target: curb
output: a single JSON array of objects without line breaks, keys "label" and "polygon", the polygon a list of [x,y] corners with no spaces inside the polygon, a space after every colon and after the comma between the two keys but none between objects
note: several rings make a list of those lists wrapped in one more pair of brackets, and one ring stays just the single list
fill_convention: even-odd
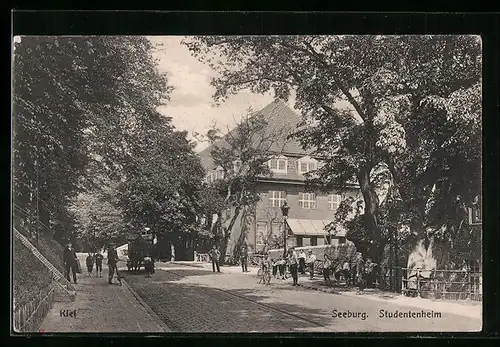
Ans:
[{"label": "curb", "polygon": [[159,327],[163,332],[171,332],[172,330],[165,325],[165,324],[149,306],[144,301],[135,291],[125,280],[123,277],[121,280],[124,286],[134,297],[139,303],[142,307],[143,306],[153,319],[154,321]]},{"label": "curb", "polygon": [[190,264],[175,262],[176,261],[170,263],[173,264],[181,266],[184,266],[200,268],[205,268],[201,265],[194,264]]},{"label": "curb", "polygon": [[310,285],[308,284],[304,284],[300,283],[299,286],[300,287],[305,289],[319,291],[331,294],[339,295],[343,295],[342,293],[331,288],[323,288],[315,286]]}]

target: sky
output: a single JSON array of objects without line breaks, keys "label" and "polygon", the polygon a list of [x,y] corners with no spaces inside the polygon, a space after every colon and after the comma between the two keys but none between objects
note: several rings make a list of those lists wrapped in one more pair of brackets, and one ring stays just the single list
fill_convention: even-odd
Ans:
[{"label": "sky", "polygon": [[[211,79],[216,76],[216,72],[193,57],[185,46],[181,44],[181,40],[189,38],[178,36],[147,37],[155,44],[159,44],[154,54],[159,61],[159,71],[167,73],[169,84],[173,86],[174,90],[171,94],[171,98],[167,105],[160,108],[161,113],[172,118],[172,122],[177,129],[188,131],[188,135],[191,139],[194,131],[204,135],[214,122],[222,130],[226,130],[228,126],[232,129],[238,120],[245,114],[249,107],[256,111],[261,109],[274,100],[272,94],[264,95],[252,93],[248,91],[242,91],[234,96],[230,96],[224,103],[216,107],[212,96],[216,89],[210,85]],[[197,152],[203,149],[209,144],[205,143],[199,143],[196,148]]]}]

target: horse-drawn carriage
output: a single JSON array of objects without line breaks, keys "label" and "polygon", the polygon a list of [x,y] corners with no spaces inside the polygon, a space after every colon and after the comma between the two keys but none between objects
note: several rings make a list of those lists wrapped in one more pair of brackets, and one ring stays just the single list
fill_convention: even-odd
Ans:
[{"label": "horse-drawn carriage", "polygon": [[136,235],[130,235],[128,239],[128,252],[127,267],[129,271],[133,270],[138,271],[142,267],[146,268],[153,260],[153,253],[154,247],[152,234],[140,234]]}]

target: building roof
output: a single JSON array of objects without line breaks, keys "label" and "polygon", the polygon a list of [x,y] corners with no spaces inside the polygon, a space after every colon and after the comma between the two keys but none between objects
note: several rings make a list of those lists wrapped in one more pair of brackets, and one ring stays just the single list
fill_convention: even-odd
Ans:
[{"label": "building roof", "polygon": [[[303,149],[298,141],[286,137],[296,131],[301,120],[300,116],[288,107],[282,100],[277,99],[253,115],[262,115],[267,123],[267,127],[260,135],[261,138],[273,134],[280,133],[280,138],[275,140],[270,149],[271,151],[288,156],[299,157],[304,156],[312,152]],[[211,154],[213,148],[213,144],[199,153],[203,167],[208,170],[215,169]],[[220,140],[216,141],[215,145],[220,146],[224,146],[225,140],[223,139],[235,134],[237,130],[236,127]]]}]

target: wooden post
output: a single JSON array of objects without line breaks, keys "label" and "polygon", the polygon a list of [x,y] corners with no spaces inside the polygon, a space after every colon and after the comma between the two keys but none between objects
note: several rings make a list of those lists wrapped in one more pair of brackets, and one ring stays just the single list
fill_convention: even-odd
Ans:
[{"label": "wooden post", "polygon": [[472,283],[471,270],[469,266],[468,268],[468,284],[467,297],[470,299],[472,299]]},{"label": "wooden post", "polygon": [[432,276],[433,280],[432,289],[432,294],[433,298],[436,298],[437,290],[437,280],[436,282],[437,274],[437,269],[434,269],[434,275]]},{"label": "wooden post", "polygon": [[417,269],[417,297],[421,298],[420,285],[420,269]]},{"label": "wooden post", "polygon": [[287,223],[286,221],[287,217],[285,216],[283,216],[283,236],[284,246],[283,257],[286,258],[287,246]]},{"label": "wooden post", "polygon": [[390,269],[389,276],[390,274],[390,289],[391,291],[395,291],[395,282],[393,276],[393,237],[394,231],[391,227],[390,249],[390,255],[389,259],[390,259],[389,263]]}]

